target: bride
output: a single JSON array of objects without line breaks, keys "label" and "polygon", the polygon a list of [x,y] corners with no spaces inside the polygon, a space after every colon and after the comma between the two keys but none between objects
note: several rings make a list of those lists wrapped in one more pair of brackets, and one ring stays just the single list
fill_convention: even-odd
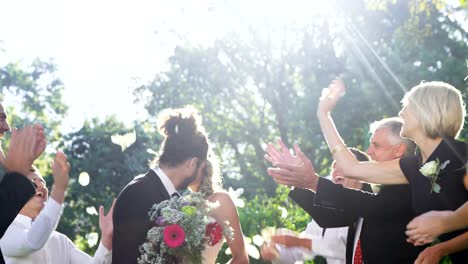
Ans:
[{"label": "bride", "polygon": [[[203,173],[189,186],[190,190],[200,192],[204,194],[207,200],[214,203],[219,203],[218,207],[212,210],[211,215],[221,226],[227,220],[233,230],[233,239],[225,239],[231,251],[232,255],[231,264],[240,264],[249,263],[248,255],[244,244],[243,235],[239,220],[237,209],[232,199],[226,191],[222,190],[221,184],[221,176],[218,164],[214,159],[206,161],[206,165]],[[224,243],[218,243],[213,246],[209,246],[202,252],[203,260],[203,264],[215,264],[218,254]]]}]

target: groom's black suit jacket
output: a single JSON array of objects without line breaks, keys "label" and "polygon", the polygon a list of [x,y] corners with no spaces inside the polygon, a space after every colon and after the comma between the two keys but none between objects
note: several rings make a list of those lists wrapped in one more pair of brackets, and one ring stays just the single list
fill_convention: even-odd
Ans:
[{"label": "groom's black suit jacket", "polygon": [[157,174],[153,170],[149,170],[146,175],[138,176],[123,188],[116,201],[114,209],[113,218],[114,229],[113,238],[112,264],[128,264],[137,263],[137,259],[140,255],[139,248],[146,240],[148,230],[153,226],[149,218],[148,212],[154,204],[159,203],[170,198],[170,196],[164,186]]},{"label": "groom's black suit jacket", "polygon": [[379,194],[374,194],[366,190],[362,191],[345,188],[326,179],[320,177],[316,194],[309,190],[295,188],[288,195],[295,201],[323,228],[329,228],[349,226],[346,249],[346,264],[352,264],[354,241],[358,217],[364,217],[360,235],[363,259],[365,264],[406,263],[413,263],[424,247],[415,247],[411,244],[406,242],[406,225],[415,217],[411,205],[411,196],[409,185],[382,186]]},{"label": "groom's black suit jacket", "polygon": [[[0,238],[1,238],[11,223],[15,218],[19,212],[29,199],[35,194],[35,190],[34,186],[31,181],[21,174],[13,172],[14,173],[6,173],[4,177],[0,182]],[[0,249],[0,264],[3,264],[4,262],[3,256]]]}]

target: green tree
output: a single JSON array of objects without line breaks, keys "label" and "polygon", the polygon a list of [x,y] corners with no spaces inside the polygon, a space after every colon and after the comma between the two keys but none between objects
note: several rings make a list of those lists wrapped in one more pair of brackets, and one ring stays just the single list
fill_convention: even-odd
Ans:
[{"label": "green tree", "polygon": [[[80,130],[65,136],[63,146],[71,164],[70,181],[66,199],[67,203],[58,230],[66,234],[71,238],[81,242],[82,248],[90,252],[89,244],[82,242],[88,233],[95,232],[100,234],[97,215],[89,214],[88,211],[93,207],[97,212],[99,205],[104,205],[107,211],[123,187],[137,175],[145,173],[148,169],[148,163],[152,156],[146,149],[152,149],[159,143],[160,139],[150,136],[144,127],[137,125],[133,128],[127,128],[113,116],[102,121],[95,119],[86,122]],[[111,135],[126,133],[134,129],[137,135],[136,141],[122,153],[121,147],[111,142]],[[88,173],[90,180],[88,185],[84,186],[79,183],[79,175],[84,172]]]}]

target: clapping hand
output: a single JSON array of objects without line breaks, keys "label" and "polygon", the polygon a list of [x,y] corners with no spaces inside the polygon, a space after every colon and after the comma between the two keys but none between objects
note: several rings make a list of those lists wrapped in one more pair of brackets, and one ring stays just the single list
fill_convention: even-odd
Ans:
[{"label": "clapping hand", "polygon": [[302,163],[301,159],[297,156],[290,153],[289,149],[287,147],[281,139],[278,139],[277,142],[280,147],[279,151],[272,143],[268,144],[266,149],[265,150],[267,154],[264,155],[264,158],[268,161],[273,164],[277,162],[280,162],[292,165],[299,165]]},{"label": "clapping hand", "polygon": [[55,185],[60,188],[65,189],[67,188],[69,180],[69,175],[70,165],[67,160],[67,156],[61,151],[57,151],[56,155],[54,159],[51,163],[52,171],[53,172],[54,184]]},{"label": "clapping hand", "polygon": [[5,166],[8,171],[15,171],[20,173],[24,175],[28,174],[35,159],[41,155],[45,149],[46,141],[43,128],[39,124],[34,126],[27,126],[19,130],[15,129],[12,130],[12,135],[10,143],[8,152],[5,158]]},{"label": "clapping hand", "polygon": [[318,179],[311,161],[306,157],[297,144],[295,144],[294,149],[297,156],[291,155],[285,146],[282,146],[282,151],[278,151],[273,146],[269,145],[269,149],[267,148],[268,155],[265,156],[266,159],[273,163],[274,168],[268,168],[267,172],[277,183],[289,186],[294,186],[300,188],[315,190]]},{"label": "clapping hand", "polygon": [[68,187],[69,177],[70,164],[68,163],[66,155],[62,151],[58,151],[54,159],[51,163],[52,173],[53,171],[54,184],[52,189],[51,196],[55,201],[59,203],[63,203],[64,199],[65,193]]},{"label": "clapping hand", "polygon": [[101,205],[99,208],[99,226],[101,231],[102,239],[101,237],[101,242],[109,251],[112,250],[113,228],[113,211],[115,203],[115,198],[110,209],[107,215],[104,214],[104,207]]},{"label": "clapping hand", "polygon": [[317,112],[318,115],[330,113],[333,109],[342,96],[345,94],[345,87],[344,82],[340,79],[334,79],[330,84],[328,88],[324,88],[322,92],[322,95],[320,99],[318,107]]}]

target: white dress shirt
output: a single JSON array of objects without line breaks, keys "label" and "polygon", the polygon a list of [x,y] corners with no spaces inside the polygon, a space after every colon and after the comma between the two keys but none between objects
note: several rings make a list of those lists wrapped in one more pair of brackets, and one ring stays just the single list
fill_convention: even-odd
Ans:
[{"label": "white dress shirt", "polygon": [[289,248],[277,245],[279,252],[280,258],[272,263],[283,263],[285,264],[302,263],[301,261],[313,259],[317,255],[326,258],[327,264],[342,264],[346,263],[346,246],[348,227],[334,228],[327,228],[324,235],[322,236],[324,230],[313,221],[312,220],[307,226],[306,230],[301,233],[299,237],[307,238],[312,240],[312,250],[308,250],[302,247],[297,247]]},{"label": "white dress shirt", "polygon": [[180,195],[177,191],[174,185],[170,179],[162,169],[158,167],[155,167],[153,170],[158,176],[162,182],[169,195],[171,196],[175,193],[176,193]]},{"label": "white dress shirt", "polygon": [[29,217],[19,214],[8,228],[4,235],[0,240],[0,247],[3,253],[6,264],[33,264],[37,263],[64,264],[82,264],[93,263],[98,264],[107,263],[111,264],[111,254],[101,243],[93,258],[76,248],[72,241],[62,234],[54,231],[62,212],[63,207],[51,198],[49,198],[44,208],[34,221]]}]

